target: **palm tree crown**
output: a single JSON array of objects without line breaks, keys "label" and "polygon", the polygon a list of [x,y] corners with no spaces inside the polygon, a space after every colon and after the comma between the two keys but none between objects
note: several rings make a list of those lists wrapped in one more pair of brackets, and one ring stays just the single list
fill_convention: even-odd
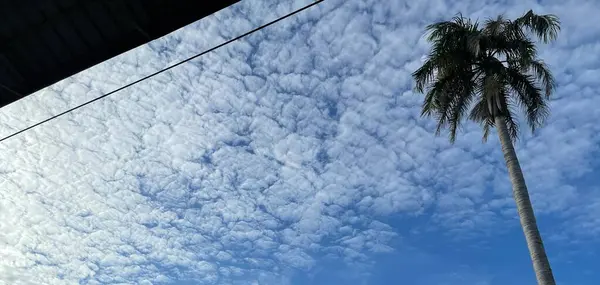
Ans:
[{"label": "palm tree crown", "polygon": [[536,15],[531,10],[515,20],[509,20],[500,15],[495,19],[488,19],[482,25],[459,14],[450,21],[438,22],[427,26],[428,41],[432,43],[431,50],[424,64],[412,74],[416,82],[416,91],[426,94],[422,110],[422,116],[434,117],[437,121],[437,135],[444,128],[449,128],[451,142],[455,141],[457,131],[463,118],[468,114],[469,119],[481,124],[484,130],[483,141],[487,139],[490,128],[495,126],[495,118],[500,117],[506,122],[511,139],[516,140],[518,136],[518,126],[514,113],[517,108],[524,110],[527,123],[532,131],[541,125],[548,114],[548,99],[555,87],[555,81],[549,69],[544,62],[537,57],[537,51],[533,36],[545,43],[555,40],[560,29],[558,17],[551,15]]}]

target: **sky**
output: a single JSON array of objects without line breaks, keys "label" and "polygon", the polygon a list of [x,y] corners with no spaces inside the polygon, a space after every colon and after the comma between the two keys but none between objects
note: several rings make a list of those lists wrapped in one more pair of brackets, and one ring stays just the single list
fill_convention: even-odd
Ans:
[{"label": "sky", "polygon": [[[422,63],[429,47],[423,36],[426,24],[449,18],[460,12],[469,17],[483,19],[503,13],[514,18],[531,9],[540,14],[555,13],[563,23],[558,41],[540,47],[540,56],[548,63],[558,82],[547,124],[533,135],[524,129],[516,146],[557,283],[567,285],[600,284],[600,166],[598,162],[600,138],[600,27],[594,22],[600,3],[592,0],[566,1],[475,1],[327,0],[317,6],[227,46],[1,143],[0,159],[0,284],[260,284],[295,285],[314,284],[515,285],[536,284],[511,194],[511,189],[497,137],[482,144],[480,127],[465,122],[455,145],[449,144],[446,133],[436,138],[434,121],[419,116],[422,95],[413,93],[410,74]],[[175,63],[310,3],[306,0],[245,0],[162,38],[118,56],[0,109],[0,133],[2,137]]]}]

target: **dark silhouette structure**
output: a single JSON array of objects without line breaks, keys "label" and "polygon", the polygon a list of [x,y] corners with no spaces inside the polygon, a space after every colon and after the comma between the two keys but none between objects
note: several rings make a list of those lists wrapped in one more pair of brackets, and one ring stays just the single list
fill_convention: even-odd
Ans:
[{"label": "dark silhouette structure", "polygon": [[240,0],[203,1],[199,0],[0,0],[0,108],[45,87],[108,59],[167,34],[235,3]]}]

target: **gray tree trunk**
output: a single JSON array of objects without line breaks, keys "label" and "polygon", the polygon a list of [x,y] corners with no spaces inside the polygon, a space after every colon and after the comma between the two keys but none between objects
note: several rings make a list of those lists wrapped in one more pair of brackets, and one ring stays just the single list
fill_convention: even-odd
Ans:
[{"label": "gray tree trunk", "polygon": [[495,117],[495,124],[499,137],[504,157],[512,185],[513,195],[515,200],[520,221],[526,240],[527,246],[529,250],[533,265],[538,285],[556,285],[553,275],[544,247],[542,239],[538,229],[533,209],[520,165],[510,137],[504,117]]}]

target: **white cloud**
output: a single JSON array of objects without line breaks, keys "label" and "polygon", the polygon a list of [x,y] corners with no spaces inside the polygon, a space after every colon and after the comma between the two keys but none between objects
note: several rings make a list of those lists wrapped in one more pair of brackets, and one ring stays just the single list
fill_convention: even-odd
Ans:
[{"label": "white cloud", "polygon": [[[598,88],[592,79],[600,63],[595,55],[600,29],[581,20],[600,8],[594,1],[572,3],[552,2],[542,7],[532,2],[424,1],[408,4],[401,1],[330,1],[273,27],[0,144],[0,246],[0,284],[72,284],[79,281],[91,284],[121,283],[160,284],[182,279],[201,284],[289,284],[295,270],[314,270],[325,256],[367,269],[374,254],[393,252],[398,239],[414,231],[441,232],[458,240],[502,232],[507,228],[517,226],[507,176],[496,140],[481,145],[479,129],[468,123],[455,146],[450,146],[444,137],[434,138],[432,122],[419,118],[420,97],[412,93],[410,74],[420,63],[427,47],[422,37],[423,25],[461,11],[467,15],[483,17],[505,12],[513,17],[533,6],[536,11],[558,13],[565,27],[559,42],[541,50],[560,82],[549,124],[534,136],[525,135],[517,147],[540,220],[555,218],[571,239],[588,239],[599,235],[597,189],[575,182],[598,171],[593,158],[598,146]],[[166,37],[94,67],[0,110],[0,134],[6,135],[210,47],[310,1],[283,1],[244,1]],[[428,222],[406,231],[381,221],[394,216],[421,218]],[[463,272],[456,280],[476,280]],[[542,231],[558,235],[558,230],[542,227]]]}]

